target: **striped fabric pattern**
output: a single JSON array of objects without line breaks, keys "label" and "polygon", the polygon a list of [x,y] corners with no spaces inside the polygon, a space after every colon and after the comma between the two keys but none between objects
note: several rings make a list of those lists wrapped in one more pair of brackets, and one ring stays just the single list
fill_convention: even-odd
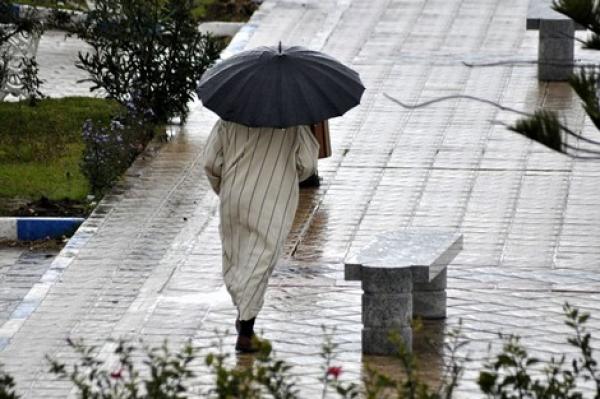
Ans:
[{"label": "striped fabric pattern", "polygon": [[222,261],[224,282],[242,321],[256,317],[263,305],[268,280],[281,254],[285,240],[290,230],[298,203],[299,192],[298,183],[316,172],[319,145],[307,125],[283,129],[273,128],[254,128],[220,120],[215,125],[208,139],[204,154],[204,168],[212,188],[220,196],[220,234],[222,242]]}]

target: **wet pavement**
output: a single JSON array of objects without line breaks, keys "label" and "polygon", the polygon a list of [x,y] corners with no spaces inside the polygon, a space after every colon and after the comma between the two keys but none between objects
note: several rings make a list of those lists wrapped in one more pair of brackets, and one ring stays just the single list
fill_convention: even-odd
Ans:
[{"label": "wet pavement", "polygon": [[[529,112],[538,106],[561,111],[569,124],[588,138],[598,134],[565,83],[538,83],[535,65],[525,63],[470,68],[463,63],[537,59],[537,32],[524,31],[527,3],[520,0],[345,0],[305,1],[266,1],[232,43],[229,51],[282,41],[322,50],[358,69],[367,88],[361,105],[342,117],[331,121],[333,157],[320,161],[321,188],[302,190],[300,207],[283,257],[270,282],[266,304],[256,323],[281,357],[292,363],[305,398],[320,396],[320,345],[324,339],[323,325],[336,330],[334,337],[344,380],[359,379],[366,364],[373,364],[396,374],[398,362],[381,357],[363,357],[360,352],[360,285],[343,280],[343,259],[348,250],[364,245],[377,232],[408,227],[434,227],[457,229],[464,233],[464,248],[448,271],[448,319],[427,323],[417,342],[428,334],[435,343],[433,350],[419,343],[416,350],[431,381],[441,378],[444,333],[460,324],[471,344],[460,354],[471,358],[458,396],[474,398],[476,369],[487,358],[488,346],[499,348],[498,332],[520,334],[532,353],[543,358],[573,351],[566,343],[568,328],[563,324],[562,307],[565,300],[595,314],[588,326],[597,337],[600,333],[600,184],[600,163],[565,158],[508,131],[496,122],[510,123],[516,116],[479,103],[456,99],[417,110],[403,110],[383,96],[383,92],[411,104],[450,94],[472,94]],[[175,346],[189,339],[205,353],[214,349],[219,329],[227,351],[232,350],[234,311],[220,277],[220,244],[218,238],[218,199],[210,190],[201,170],[203,145],[216,117],[195,102],[188,120],[169,143],[149,149],[128,172],[125,180],[106,198],[53,263],[51,278],[45,279],[39,307],[15,329],[0,326],[0,336],[11,340],[0,354],[0,361],[16,378],[21,393],[27,398],[66,397],[71,386],[48,375],[43,355],[50,354],[68,362],[75,355],[64,343],[65,337],[82,338],[98,347],[98,356],[105,357],[113,350],[108,337],[143,338],[145,342],[159,344],[166,338]],[[71,94],[74,86],[60,58],[39,59],[43,76],[63,78],[54,95]],[[199,360],[196,393],[208,388],[210,377]],[[42,53],[55,55],[54,40],[51,35],[39,45]],[[598,54],[577,50],[576,59],[599,62]],[[82,44],[71,42],[63,47],[65,60]]]},{"label": "wet pavement", "polygon": [[[25,298],[32,288],[40,279],[49,268],[52,262],[59,252],[59,248],[43,249],[32,249],[25,247],[10,246],[0,243],[0,325],[7,326],[11,324],[13,320],[22,318],[28,316],[28,310],[26,306],[22,306]],[[0,337],[0,348],[3,348],[9,342],[4,337]]]}]

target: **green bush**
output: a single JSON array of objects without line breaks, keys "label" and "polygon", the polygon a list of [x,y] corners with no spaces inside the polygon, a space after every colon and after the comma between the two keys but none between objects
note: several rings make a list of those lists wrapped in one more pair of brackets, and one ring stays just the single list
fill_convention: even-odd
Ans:
[{"label": "green bush", "polygon": [[18,399],[18,396],[15,391],[15,383],[13,377],[6,373],[0,370],[0,399]]},{"label": "green bush", "polygon": [[82,127],[82,138],[85,145],[80,165],[82,172],[87,178],[93,193],[100,196],[122,175],[135,159],[144,149],[146,145],[156,134],[160,130],[152,121],[153,113],[149,110],[139,110],[131,100],[125,109],[113,116],[109,122],[101,121],[86,120]]},{"label": "green bush", "polygon": [[102,362],[95,359],[96,348],[87,346],[83,342],[68,340],[69,345],[79,354],[80,359],[78,364],[70,367],[52,358],[48,357],[51,367],[51,372],[62,378],[68,379],[77,387],[79,398],[92,399],[134,399],[141,398],[164,399],[175,399],[184,398],[187,387],[185,383],[194,375],[190,367],[190,362],[196,357],[196,352],[190,343],[186,344],[180,352],[174,354],[170,352],[166,344],[158,348],[144,347],[145,361],[149,372],[147,377],[142,377],[133,362],[132,356],[136,351],[136,347],[122,340],[118,342],[114,352],[119,360],[119,366],[111,370],[107,370]]},{"label": "green bush", "polygon": [[206,392],[206,396],[214,396],[220,399],[234,398],[257,399],[265,397],[265,393],[274,398],[289,399],[298,398],[295,379],[289,373],[291,366],[285,362],[274,358],[271,345],[268,341],[257,341],[260,349],[253,363],[248,367],[228,366],[226,362],[228,355],[223,353],[221,342],[219,345],[220,351],[216,353],[211,353],[206,356],[205,363],[210,369],[215,379],[213,388]]},{"label": "green bush", "polygon": [[97,0],[95,10],[87,11],[87,18],[75,28],[75,33],[92,47],[91,53],[80,53],[76,65],[90,74],[88,81],[93,83],[92,90],[103,89],[109,96],[124,104],[132,100],[137,107],[152,110],[156,122],[167,122],[171,117],[178,116],[184,120],[188,112],[187,104],[191,100],[198,81],[204,72],[220,54],[221,46],[209,36],[198,32],[196,19],[193,15],[194,0]]},{"label": "green bush", "polygon": [[[518,336],[511,335],[504,338],[504,344],[503,351],[485,365],[479,376],[478,383],[481,390],[489,398],[503,399],[508,398],[563,399],[581,399],[585,397],[577,385],[583,381],[594,383],[596,393],[593,398],[600,398],[600,372],[597,361],[593,358],[593,350],[591,344],[591,334],[587,331],[585,324],[590,315],[572,307],[567,303],[564,308],[567,319],[566,324],[573,329],[574,335],[567,340],[573,347],[578,348],[580,353],[579,357],[568,362],[564,354],[559,358],[552,357],[548,362],[529,355],[526,348],[522,345]],[[544,378],[534,378],[532,370],[536,368],[543,368]]]}]

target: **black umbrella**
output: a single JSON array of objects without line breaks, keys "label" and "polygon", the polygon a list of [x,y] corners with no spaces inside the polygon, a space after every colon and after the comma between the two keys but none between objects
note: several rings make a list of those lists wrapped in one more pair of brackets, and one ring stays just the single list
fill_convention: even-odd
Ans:
[{"label": "black umbrella", "polygon": [[344,114],[348,110],[359,104],[364,88],[357,73],[326,54],[297,46],[282,48],[281,42],[278,47],[261,47],[239,53],[219,63],[206,72],[199,84],[197,92],[204,105],[219,115],[222,119],[253,127],[285,127],[315,123]]}]

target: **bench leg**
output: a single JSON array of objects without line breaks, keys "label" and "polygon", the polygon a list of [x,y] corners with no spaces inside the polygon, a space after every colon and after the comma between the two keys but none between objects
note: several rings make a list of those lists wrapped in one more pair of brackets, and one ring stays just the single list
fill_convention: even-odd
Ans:
[{"label": "bench leg", "polygon": [[362,318],[363,322],[362,341],[362,350],[364,354],[392,355],[398,353],[398,345],[390,341],[390,333],[397,333],[408,350],[412,351],[412,330],[411,325],[413,309],[412,276],[410,269],[388,270],[376,269],[372,270],[362,269],[362,284],[364,292],[362,298]]},{"label": "bench leg", "polygon": [[414,283],[413,292],[413,317],[419,317],[423,319],[441,319],[446,317],[446,303],[447,296],[446,292],[447,282],[447,269],[445,269],[434,279],[428,283]]},{"label": "bench leg", "polygon": [[567,81],[573,71],[574,55],[574,38],[575,34],[574,23],[572,20],[541,20],[539,30],[538,67],[538,79],[541,81]]}]

